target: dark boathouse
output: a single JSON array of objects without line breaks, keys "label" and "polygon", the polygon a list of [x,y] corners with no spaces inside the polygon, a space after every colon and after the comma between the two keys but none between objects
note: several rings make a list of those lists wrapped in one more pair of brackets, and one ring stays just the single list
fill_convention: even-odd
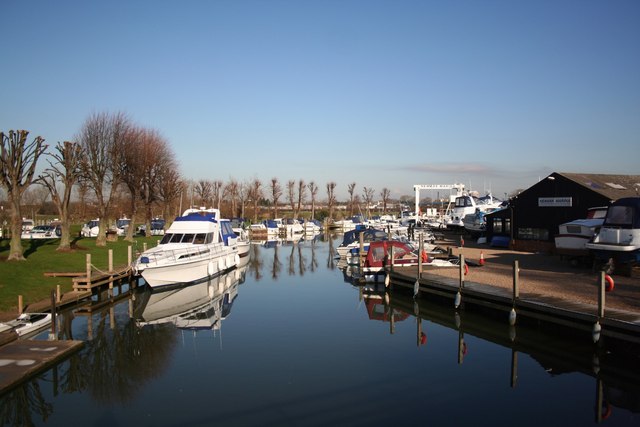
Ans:
[{"label": "dark boathouse", "polygon": [[588,208],[604,206],[608,206],[611,202],[623,197],[636,197],[640,195],[640,175],[620,175],[561,173],[554,172],[534,185],[509,200],[509,207],[486,215],[487,221],[487,241],[493,246],[502,246],[521,251],[534,251],[555,252],[554,238],[558,233],[558,226],[566,222],[586,217]]}]

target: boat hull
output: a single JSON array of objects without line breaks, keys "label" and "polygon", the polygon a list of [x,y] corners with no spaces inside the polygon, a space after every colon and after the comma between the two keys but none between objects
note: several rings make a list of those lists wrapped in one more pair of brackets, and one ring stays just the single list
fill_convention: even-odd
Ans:
[{"label": "boat hull", "polygon": [[147,284],[153,288],[166,287],[174,285],[181,285],[196,282],[208,278],[212,278],[225,273],[236,267],[237,263],[236,254],[228,254],[228,255],[216,257],[189,262],[159,266],[150,266],[143,269],[141,275]]}]

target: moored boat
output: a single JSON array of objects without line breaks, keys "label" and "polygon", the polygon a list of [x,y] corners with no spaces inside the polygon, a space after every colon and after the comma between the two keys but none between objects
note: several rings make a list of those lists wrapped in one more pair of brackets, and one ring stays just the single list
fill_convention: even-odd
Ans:
[{"label": "moored boat", "polygon": [[187,209],[182,216],[176,218],[157,246],[146,251],[134,262],[133,268],[137,275],[141,275],[151,287],[157,287],[190,283],[209,277],[213,277],[235,268],[239,261],[237,237],[232,228],[229,220],[220,218],[219,209]]},{"label": "moored boat", "polygon": [[19,335],[17,336],[25,336],[36,332],[43,329],[51,323],[52,313],[23,313],[13,320],[6,322],[0,323],[0,332],[4,332],[13,331]]},{"label": "moored boat", "polygon": [[387,240],[389,236],[384,231],[372,228],[366,228],[362,229],[357,229],[348,231],[344,233],[343,240],[336,250],[342,259],[347,256],[352,249],[359,248],[360,242],[360,233],[363,233],[363,243],[366,251],[370,242],[374,241]]},{"label": "moored boat", "polygon": [[585,245],[593,254],[597,262],[607,264],[610,271],[622,266],[626,267],[627,273],[631,274],[631,267],[640,260],[640,197],[619,198],[609,206],[603,223],[598,233],[594,236],[593,240]]},{"label": "moored boat", "polygon": [[607,207],[590,208],[587,212],[586,218],[582,219],[578,219],[559,225],[559,233],[555,237],[556,252],[561,255],[576,256],[585,256],[589,255],[589,251],[586,245],[595,235],[599,230],[603,223],[607,211]]},{"label": "moored boat", "polygon": [[459,196],[455,198],[455,202],[450,214],[449,218],[446,222],[447,228],[463,228],[465,225],[462,219],[469,214],[475,214],[478,212],[485,214],[500,208],[503,202],[495,198],[489,193],[483,197],[477,197],[471,194]]}]

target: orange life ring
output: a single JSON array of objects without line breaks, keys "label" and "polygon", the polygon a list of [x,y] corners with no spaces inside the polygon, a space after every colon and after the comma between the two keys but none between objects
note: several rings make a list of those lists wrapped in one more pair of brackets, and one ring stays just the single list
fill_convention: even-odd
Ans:
[{"label": "orange life ring", "polygon": [[609,292],[614,290],[614,281],[613,279],[609,274],[605,275],[605,291]]},{"label": "orange life ring", "polygon": [[612,410],[611,405],[607,402],[603,402],[603,411],[601,417],[602,420],[605,420],[610,417]]},{"label": "orange life ring", "polygon": [[421,254],[422,262],[427,263],[428,261],[428,256],[424,250],[423,250]]},{"label": "orange life ring", "polygon": [[469,268],[467,264],[465,262],[464,267],[464,275],[467,275],[469,271]]}]

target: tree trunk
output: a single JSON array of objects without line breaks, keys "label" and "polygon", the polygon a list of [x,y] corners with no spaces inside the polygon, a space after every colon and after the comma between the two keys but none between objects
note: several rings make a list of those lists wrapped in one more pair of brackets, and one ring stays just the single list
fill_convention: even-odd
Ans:
[{"label": "tree trunk", "polygon": [[71,239],[70,238],[70,228],[68,218],[63,218],[61,222],[61,233],[60,242],[56,250],[62,252],[69,251],[71,247],[70,246]]},{"label": "tree trunk", "polygon": [[7,260],[10,261],[24,261],[25,259],[23,255],[23,248],[21,243],[22,223],[22,217],[20,209],[20,196],[16,196],[16,194],[12,194],[11,203],[12,203],[11,226],[11,232],[10,251]]}]

